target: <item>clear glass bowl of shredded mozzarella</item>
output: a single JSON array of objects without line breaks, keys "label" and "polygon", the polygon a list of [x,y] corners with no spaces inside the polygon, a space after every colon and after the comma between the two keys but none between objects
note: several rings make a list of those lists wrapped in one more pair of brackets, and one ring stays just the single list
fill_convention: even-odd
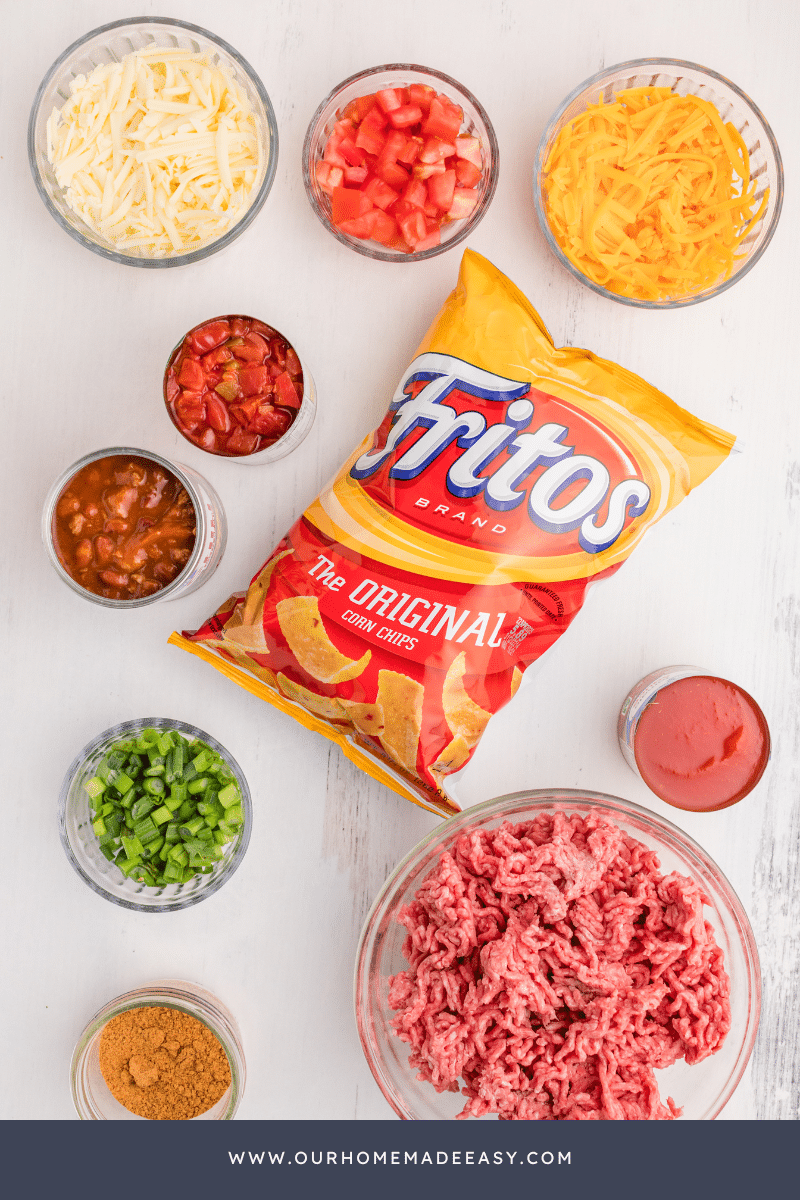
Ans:
[{"label": "clear glass bowl of shredded mozzarella", "polygon": [[278,147],[277,125],[269,97],[251,66],[228,44],[197,26],[177,21],[139,18],[115,22],[94,30],[66,49],[45,75],[33,103],[28,130],[29,161],[37,189],[50,213],[74,239],[106,259],[134,266],[162,268],[197,262],[228,245],[250,225],[265,201],[275,176]]}]

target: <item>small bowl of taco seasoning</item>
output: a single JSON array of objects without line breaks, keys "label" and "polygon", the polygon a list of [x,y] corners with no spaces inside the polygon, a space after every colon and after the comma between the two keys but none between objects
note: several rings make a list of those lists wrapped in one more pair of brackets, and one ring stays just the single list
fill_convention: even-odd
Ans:
[{"label": "small bowl of taco seasoning", "polygon": [[189,442],[208,453],[252,465],[264,465],[286,456],[307,436],[315,418],[316,396],[313,378],[291,342],[273,327],[250,316],[226,315],[209,319],[191,329],[171,352],[164,375],[163,393],[167,411],[175,427]]},{"label": "small bowl of taco seasoning", "polygon": [[221,560],[227,537],[227,524],[222,504],[212,486],[196,472],[153,453],[129,447],[116,447],[90,453],[66,470],[52,486],[44,506],[42,534],[51,562],[64,582],[82,597],[110,608],[133,608],[188,594],[208,579]]},{"label": "small bowl of taco seasoning", "polygon": [[622,754],[629,766],[659,798],[677,808],[698,812],[714,811],[731,806],[749,794],[762,778],[770,756],[770,736],[766,718],[755,700],[738,685],[692,666],[673,666],[654,671],[636,683],[623,701],[618,722],[618,736]]},{"label": "small bowl of taco seasoning", "polygon": [[202,986],[184,980],[168,979],[145,984],[108,1002],[91,1018],[76,1043],[70,1070],[73,1101],[81,1120],[229,1120],[234,1117],[244,1091],[246,1070],[240,1031],[232,1014],[218,998]]}]

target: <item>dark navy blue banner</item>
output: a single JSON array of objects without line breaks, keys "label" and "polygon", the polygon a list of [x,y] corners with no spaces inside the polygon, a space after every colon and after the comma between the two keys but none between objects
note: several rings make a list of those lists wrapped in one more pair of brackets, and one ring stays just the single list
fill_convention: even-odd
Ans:
[{"label": "dark navy blue banner", "polygon": [[259,1197],[319,1200],[320,1196],[392,1200],[457,1196],[459,1200],[552,1196],[561,1200],[641,1197],[645,1200],[752,1200],[753,1195],[796,1191],[796,1125],[782,1122],[653,1123],[546,1122],[458,1123],[236,1121],[227,1123],[19,1122],[0,1123],[3,1190],[10,1200],[36,1200],[58,1196],[142,1200],[143,1196],[244,1200]]}]

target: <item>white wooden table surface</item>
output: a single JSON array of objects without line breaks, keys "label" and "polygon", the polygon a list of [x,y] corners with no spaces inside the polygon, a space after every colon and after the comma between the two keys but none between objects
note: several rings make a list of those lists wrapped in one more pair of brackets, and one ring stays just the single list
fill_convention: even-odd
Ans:
[{"label": "white wooden table surface", "polygon": [[[423,332],[456,281],[459,251],[406,267],[371,261],[340,245],[321,227],[304,197],[300,166],[302,139],[315,106],[333,85],[359,69],[392,61],[419,62],[455,76],[480,98],[496,127],[501,155],[499,191],[470,244],[509,274],[539,309],[557,344],[583,345],[639,373],[690,410],[740,436],[745,448],[661,523],[614,578],[596,588],[585,610],[543,662],[537,680],[490,724],[467,787],[469,803],[526,787],[586,787],[649,805],[692,833],[722,866],[750,914],[761,955],[764,989],[762,1024],[751,1066],[723,1116],[730,1118],[798,1118],[798,844],[800,840],[799,569],[798,222],[800,6],[791,0],[676,0],[664,6],[621,0],[404,0],[153,2],[5,0],[0,135],[2,226],[2,554],[3,796],[1,1118],[74,1118],[67,1072],[74,1041],[89,1016],[109,998],[150,979],[176,975],[200,981],[226,1002],[240,1022],[249,1072],[240,1118],[392,1118],[362,1057],[352,1015],[351,980],[356,942],[367,909],[388,872],[437,821],[360,773],[326,742],[230,683],[200,661],[165,644],[171,630],[196,627],[230,591],[240,588],[362,435],[376,425]],[[583,289],[554,262],[537,227],[529,186],[535,147],[550,112],[577,83],[608,64],[656,54],[698,61],[728,76],[750,94],[773,126],[786,166],[787,194],[781,224],[763,260],[734,288],[709,303],[663,314],[626,308]],[[149,272],[108,264],[60,231],[35,194],[24,142],[30,105],[43,72],[72,40],[133,10],[194,21],[234,44],[259,72],[276,108],[281,154],[274,188],[253,227],[228,252],[182,271]],[[141,715],[171,715],[208,729],[236,754],[252,785],[256,813],[250,849],[237,875],[218,895],[186,912],[161,916],[128,912],[99,899],[72,873],[58,840],[55,804],[64,770],[81,745],[114,722]],[[127,442],[197,466],[219,490],[231,524],[228,551],[214,580],[186,599],[127,614],[105,611],[71,594],[47,562],[38,534],[43,498],[56,474],[89,450]],[[188,448],[164,416],[160,381],[167,353],[186,328],[227,310],[253,313],[288,333],[309,361],[319,392],[319,417],[303,448],[273,467],[250,470]],[[766,777],[746,801],[722,813],[691,815],[664,807],[627,768],[616,745],[615,716],[627,688],[649,669],[676,661],[693,663],[740,683],[762,703],[775,747]]]}]

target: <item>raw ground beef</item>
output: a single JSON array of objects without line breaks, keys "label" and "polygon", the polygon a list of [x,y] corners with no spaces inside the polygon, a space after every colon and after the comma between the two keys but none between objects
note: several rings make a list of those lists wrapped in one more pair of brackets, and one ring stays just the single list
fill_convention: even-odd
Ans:
[{"label": "raw ground beef", "polygon": [[408,930],[403,949],[410,968],[391,979],[389,995],[394,1033],[412,1046],[408,1064],[440,1092],[461,1090],[468,1099],[460,1118],[493,1113],[506,1120],[669,1120],[681,1114],[671,1098],[662,1103],[654,1072],[681,1059],[693,1065],[718,1050],[730,1028],[729,982],[712,928],[703,918],[704,894],[691,879],[676,873],[661,875],[656,854],[599,815],[540,814],[534,821],[492,829],[467,828],[398,916]]}]

